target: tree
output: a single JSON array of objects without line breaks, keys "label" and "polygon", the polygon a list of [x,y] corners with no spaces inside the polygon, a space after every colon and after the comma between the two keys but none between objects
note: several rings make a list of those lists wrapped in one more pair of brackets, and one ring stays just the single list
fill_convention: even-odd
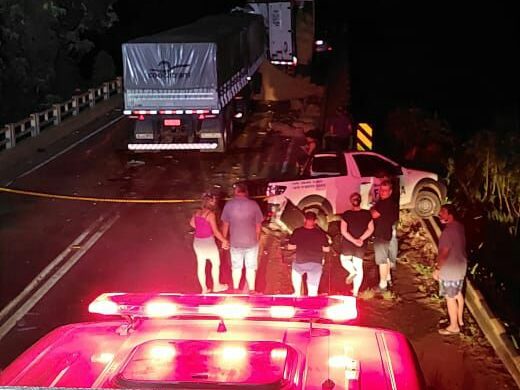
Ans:
[{"label": "tree", "polygon": [[510,234],[517,237],[519,227],[520,213],[520,137],[517,132],[501,133],[486,131],[481,131],[469,140],[463,147],[457,159],[452,160],[450,166],[450,184],[453,191],[453,195],[459,204],[467,207],[476,207],[484,210],[488,218],[492,220],[508,226]]},{"label": "tree", "polygon": [[422,109],[413,107],[409,108],[399,108],[392,111],[388,114],[386,121],[385,129],[391,139],[391,142],[396,145],[395,154],[404,157],[405,160],[412,161],[420,165],[431,167],[439,163],[446,161],[453,149],[454,142],[452,133],[447,122],[436,115],[433,115]]},{"label": "tree", "polygon": [[86,37],[90,34],[104,32],[118,19],[112,9],[112,3],[116,0],[84,0],[80,2],[72,0],[61,0],[51,1],[37,0],[33,1],[3,0],[0,4],[0,90],[0,123],[16,120],[35,110],[38,104],[45,104],[47,96],[55,94],[66,95],[86,81],[81,77],[78,65],[84,56],[94,50],[94,44]]}]

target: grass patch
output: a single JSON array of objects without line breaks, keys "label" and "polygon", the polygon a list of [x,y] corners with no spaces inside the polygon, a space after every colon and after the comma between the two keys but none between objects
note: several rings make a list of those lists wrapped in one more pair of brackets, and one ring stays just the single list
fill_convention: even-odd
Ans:
[{"label": "grass patch", "polygon": [[430,278],[432,277],[433,269],[431,266],[422,264],[423,263],[417,263],[417,262],[411,264],[414,270],[419,274],[424,277]]},{"label": "grass patch", "polygon": [[360,292],[359,291],[358,298],[360,299],[367,300],[372,299],[375,297],[376,293],[374,289],[369,288]]}]

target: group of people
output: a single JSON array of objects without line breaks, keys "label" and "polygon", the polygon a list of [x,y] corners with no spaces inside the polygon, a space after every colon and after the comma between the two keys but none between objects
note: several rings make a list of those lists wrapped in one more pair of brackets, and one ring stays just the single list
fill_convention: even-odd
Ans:
[{"label": "group of people", "polygon": [[[397,242],[395,234],[396,224],[399,218],[399,205],[392,196],[392,182],[384,179],[377,188],[378,197],[370,211],[361,208],[361,195],[356,192],[351,194],[349,198],[352,207],[341,215],[341,229],[342,241],[340,257],[340,263],[349,273],[346,279],[347,284],[353,283],[352,294],[357,297],[363,279],[363,259],[369,238],[373,236],[374,240],[375,261],[379,268],[380,279],[378,288],[382,291],[386,290],[391,279],[391,269],[395,267],[397,256]],[[304,225],[293,232],[289,241],[288,249],[296,251],[292,269],[292,277],[293,287],[297,296],[301,293],[301,282],[303,273],[307,273],[307,287],[309,295],[317,295],[320,279],[322,272],[323,254],[330,250],[327,236],[316,224],[316,214],[308,211],[304,216]]]},{"label": "group of people", "polygon": [[[261,226],[263,215],[257,203],[249,198],[247,186],[243,183],[236,183],[234,187],[234,197],[226,202],[221,215],[222,229],[220,230],[217,221],[217,207],[218,199],[215,194],[208,193],[203,195],[201,208],[195,211],[190,221],[190,225],[194,228],[194,235],[193,246],[197,260],[197,275],[202,293],[215,292],[221,292],[229,289],[228,285],[220,283],[220,255],[215,238],[222,242],[222,248],[230,251],[233,290],[238,290],[244,266],[246,281],[249,292],[255,292],[256,273],[258,266],[258,254]],[[210,291],[206,278],[206,264],[208,260],[211,264],[212,287]]]},{"label": "group of people", "polygon": [[[349,273],[346,279],[346,283],[353,283],[352,295],[357,296],[363,280],[363,259],[367,245],[368,238],[374,236],[374,246],[375,262],[379,269],[379,291],[385,291],[391,281],[391,270],[396,266],[397,254],[396,223],[399,217],[399,205],[392,196],[392,181],[383,178],[378,188],[379,198],[370,210],[361,209],[361,195],[356,192],[350,195],[351,208],[342,214],[341,228],[342,244],[340,259],[341,264]],[[462,291],[467,268],[465,233],[463,225],[458,221],[454,205],[446,204],[441,207],[439,217],[445,227],[439,239],[437,263],[432,277],[439,282],[439,295],[446,298],[449,321],[449,325],[438,330],[441,335],[453,335],[459,333],[463,325],[464,297]],[[301,295],[302,273],[307,273],[308,296],[317,295],[322,272],[323,254],[330,250],[326,234],[316,226],[316,215],[312,212],[306,212],[304,226],[295,230],[290,238],[288,249],[296,249],[296,256],[292,266],[292,281],[295,295]]]},{"label": "group of people", "polygon": [[[224,206],[221,217],[222,231],[217,221],[217,195],[204,194],[201,207],[193,215],[189,224],[195,229],[193,245],[197,260],[197,274],[202,293],[219,292],[229,289],[227,285],[220,283],[220,255],[215,239],[220,240],[223,249],[230,250],[233,291],[238,290],[244,266],[247,289],[252,293],[255,289],[259,244],[263,215],[257,203],[249,198],[247,187],[244,183],[237,183],[234,187],[234,196]],[[373,186],[371,193],[372,205],[370,210],[361,209],[361,195],[355,191],[349,197],[351,208],[341,215],[341,233],[342,239],[340,263],[348,273],[345,282],[353,285],[352,294],[357,297],[363,280],[363,259],[369,238],[373,237],[375,262],[379,270],[378,290],[386,291],[392,279],[391,273],[397,262],[397,246],[396,227],[399,217],[399,196],[393,196],[393,181],[383,176],[378,185]],[[450,325],[438,331],[443,335],[458,334],[463,324],[464,299],[462,290],[467,268],[464,226],[458,221],[453,205],[447,204],[442,206],[439,215],[441,222],[446,225],[439,239],[437,264],[433,276],[439,283],[440,295],[446,297]],[[324,254],[330,251],[329,237],[317,224],[317,215],[311,211],[304,213],[304,224],[290,235],[287,250],[294,251],[291,278],[295,296],[301,296],[303,275],[307,275],[307,290],[309,296],[317,296],[324,263]],[[209,259],[212,267],[212,291],[208,286],[206,278],[206,263]]]}]

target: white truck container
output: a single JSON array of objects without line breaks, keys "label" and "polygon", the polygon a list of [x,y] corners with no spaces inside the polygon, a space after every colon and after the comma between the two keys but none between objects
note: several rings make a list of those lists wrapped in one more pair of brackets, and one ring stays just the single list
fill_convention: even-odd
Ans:
[{"label": "white truck container", "polygon": [[262,16],[239,12],[229,14],[209,16],[188,25],[154,35],[135,39],[122,45],[124,76],[124,114],[136,120],[128,150],[140,151],[183,150],[225,151],[233,132],[234,120],[244,119],[251,90],[250,83],[264,58],[265,47]]},{"label": "white truck container", "polygon": [[268,38],[268,42],[267,55],[271,63],[277,65],[297,65],[297,60],[295,40],[294,17],[292,3],[289,1],[258,1],[250,0],[248,3],[249,8],[255,13],[263,16],[264,20],[264,24]]},{"label": "white truck container", "polygon": [[267,203],[273,221],[292,231],[295,223],[287,223],[287,219],[295,210],[303,212],[309,210],[316,211],[322,228],[327,228],[328,222],[338,219],[338,215],[350,208],[349,195],[354,192],[359,192],[362,196],[362,207],[369,208],[369,191],[382,173],[395,178],[399,181],[399,188],[393,190],[399,192],[400,205],[402,209],[413,209],[419,216],[424,217],[437,213],[446,194],[446,186],[438,180],[438,175],[430,172],[408,169],[381,155],[373,152],[357,152],[353,151],[338,154],[334,153],[317,154],[309,162],[307,171],[297,180],[274,182],[269,183],[267,187]]}]

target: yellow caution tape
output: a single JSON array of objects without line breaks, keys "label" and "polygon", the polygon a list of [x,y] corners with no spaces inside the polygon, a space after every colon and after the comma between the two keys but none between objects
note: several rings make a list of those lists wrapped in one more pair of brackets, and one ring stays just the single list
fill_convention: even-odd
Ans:
[{"label": "yellow caution tape", "polygon": [[[175,203],[192,203],[200,201],[200,199],[128,199],[106,198],[75,196],[53,194],[30,191],[12,189],[3,187],[0,187],[0,192],[3,192],[21,195],[53,199],[57,199],[79,201],[97,202],[114,203],[138,203],[142,204]],[[257,196],[252,198],[262,199],[266,197],[265,196]]]}]

